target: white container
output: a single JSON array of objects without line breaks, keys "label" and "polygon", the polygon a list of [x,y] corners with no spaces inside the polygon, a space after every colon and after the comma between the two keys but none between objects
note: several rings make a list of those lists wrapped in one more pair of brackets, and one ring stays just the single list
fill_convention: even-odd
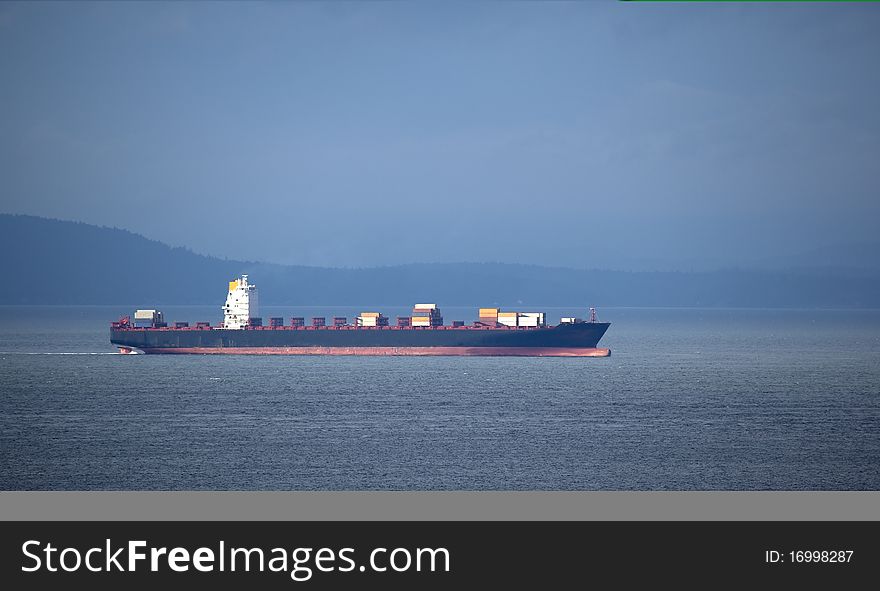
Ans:
[{"label": "white container", "polygon": [[[522,313],[520,316],[520,325],[532,326],[541,325],[545,325],[545,314],[542,312],[529,312],[527,313]],[[524,322],[528,322],[528,324],[524,324]],[[533,321],[537,324],[532,324]]]},{"label": "white container", "polygon": [[413,309],[424,310],[433,310],[437,308],[436,304],[416,304]]}]

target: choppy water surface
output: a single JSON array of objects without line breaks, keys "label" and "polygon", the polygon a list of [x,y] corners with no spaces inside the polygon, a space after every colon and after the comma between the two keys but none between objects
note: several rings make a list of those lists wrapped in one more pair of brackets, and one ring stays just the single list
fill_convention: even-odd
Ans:
[{"label": "choppy water surface", "polygon": [[[863,489],[880,490],[880,311],[827,311],[603,309],[599,316],[614,323],[600,345],[613,348],[608,359],[431,357],[117,356],[108,341],[108,323],[130,307],[0,307],[0,490],[60,489],[474,490]],[[217,320],[219,307],[166,309],[168,320]],[[356,315],[356,309],[269,308],[264,315]],[[473,310],[444,309],[446,318],[468,320]],[[546,309],[554,320],[575,310]]]}]

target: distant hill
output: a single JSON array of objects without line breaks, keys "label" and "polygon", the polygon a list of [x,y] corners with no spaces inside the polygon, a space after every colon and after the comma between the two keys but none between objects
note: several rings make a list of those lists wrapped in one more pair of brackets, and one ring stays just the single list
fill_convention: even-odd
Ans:
[{"label": "distant hill", "polygon": [[851,242],[835,244],[821,248],[817,248],[795,255],[766,257],[754,261],[750,267],[761,269],[777,269],[781,268],[796,269],[840,269],[844,268],[872,272],[880,271],[880,242]]},{"label": "distant hill", "polygon": [[424,300],[446,305],[544,305],[762,307],[880,307],[880,273],[837,269],[802,269],[784,272],[761,270],[724,270],[705,273],[596,271],[497,263],[427,264],[358,269],[341,269],[278,265],[220,259],[169,246],[124,230],[28,216],[0,214],[0,264],[5,278],[0,294],[0,304],[132,304],[136,305],[219,304],[224,298],[226,282],[244,272],[260,287],[262,303],[273,305],[405,305]]}]

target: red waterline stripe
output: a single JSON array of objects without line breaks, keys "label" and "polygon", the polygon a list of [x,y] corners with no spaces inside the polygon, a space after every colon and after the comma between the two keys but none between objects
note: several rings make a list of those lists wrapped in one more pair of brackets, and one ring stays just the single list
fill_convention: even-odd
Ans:
[{"label": "red waterline stripe", "polygon": [[611,349],[603,348],[567,348],[545,347],[238,347],[214,348],[186,347],[188,348],[148,348],[142,350],[149,354],[204,354],[265,355],[354,355],[377,356],[521,356],[544,357],[608,357]]}]

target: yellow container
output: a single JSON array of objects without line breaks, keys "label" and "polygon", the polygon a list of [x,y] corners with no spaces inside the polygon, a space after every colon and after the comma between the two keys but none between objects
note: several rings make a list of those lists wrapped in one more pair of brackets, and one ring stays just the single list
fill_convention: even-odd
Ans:
[{"label": "yellow container", "polygon": [[366,318],[378,318],[380,315],[380,313],[374,312],[362,312],[359,316]]},{"label": "yellow container", "polygon": [[479,308],[479,316],[497,316],[500,311],[500,308]]},{"label": "yellow container", "polygon": [[519,315],[518,314],[517,312],[500,312],[498,315],[499,318],[515,318]]},{"label": "yellow container", "polygon": [[239,283],[239,280],[231,281],[229,283],[229,292],[234,291],[238,288],[239,284]]}]

